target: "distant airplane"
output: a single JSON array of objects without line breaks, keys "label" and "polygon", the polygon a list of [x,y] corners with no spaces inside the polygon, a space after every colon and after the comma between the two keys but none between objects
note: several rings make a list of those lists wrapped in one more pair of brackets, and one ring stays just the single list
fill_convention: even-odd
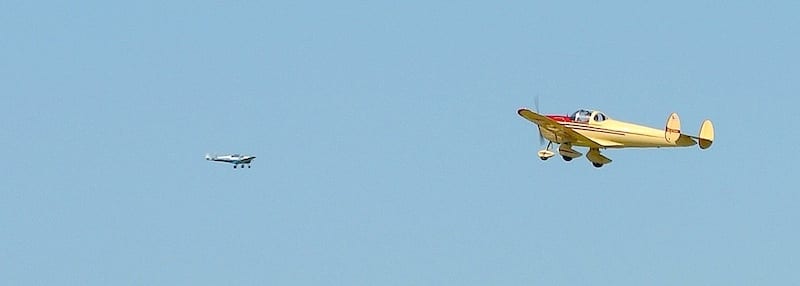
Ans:
[{"label": "distant airplane", "polygon": [[251,161],[256,158],[255,156],[235,154],[227,155],[223,155],[213,156],[209,154],[205,154],[205,160],[220,162],[230,163],[234,164],[233,168],[237,168],[237,166],[245,167],[245,164],[249,169]]}]

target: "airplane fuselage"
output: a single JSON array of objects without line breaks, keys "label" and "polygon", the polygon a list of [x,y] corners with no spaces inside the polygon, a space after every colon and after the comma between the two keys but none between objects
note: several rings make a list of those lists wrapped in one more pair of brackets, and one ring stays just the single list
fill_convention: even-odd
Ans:
[{"label": "airplane fuselage", "polygon": [[[695,145],[697,142],[686,136],[681,136],[676,142],[669,142],[665,137],[665,130],[658,129],[608,118],[600,122],[593,120],[586,122],[576,122],[567,116],[552,116],[547,116],[560,124],[577,132],[589,138],[604,144],[609,148],[637,147],[642,148],[665,147],[683,147]],[[543,136],[549,140],[554,142],[558,142],[553,133],[543,129]],[[572,143],[575,146],[580,146],[589,147],[592,143],[580,141]]]}]

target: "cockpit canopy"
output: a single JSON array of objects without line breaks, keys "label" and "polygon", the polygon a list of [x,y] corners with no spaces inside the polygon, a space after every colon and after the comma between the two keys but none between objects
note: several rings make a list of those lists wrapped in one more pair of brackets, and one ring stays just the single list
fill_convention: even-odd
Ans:
[{"label": "cockpit canopy", "polygon": [[230,156],[235,157],[243,157],[239,154],[233,154]]},{"label": "cockpit canopy", "polygon": [[580,109],[572,114],[570,117],[573,122],[577,122],[586,123],[590,122],[590,120],[596,122],[601,122],[606,120],[607,118],[602,112]]}]

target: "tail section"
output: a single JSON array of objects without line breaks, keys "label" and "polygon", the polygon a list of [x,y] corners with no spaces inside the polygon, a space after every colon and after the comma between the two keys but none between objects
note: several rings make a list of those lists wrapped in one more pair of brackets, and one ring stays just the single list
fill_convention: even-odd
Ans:
[{"label": "tail section", "polygon": [[668,118],[665,129],[665,139],[670,143],[675,143],[680,138],[681,132],[681,125],[679,117],[676,113],[672,113]]},{"label": "tail section", "polygon": [[704,120],[701,126],[698,138],[699,144],[701,149],[706,149],[710,148],[714,140],[714,128],[712,122],[709,120]]}]

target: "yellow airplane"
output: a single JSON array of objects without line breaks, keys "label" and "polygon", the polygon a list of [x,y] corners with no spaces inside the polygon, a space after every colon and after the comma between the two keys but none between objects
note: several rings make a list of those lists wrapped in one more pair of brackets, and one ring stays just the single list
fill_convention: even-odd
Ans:
[{"label": "yellow airplane", "polygon": [[575,146],[588,147],[589,151],[585,156],[595,167],[599,168],[613,161],[600,153],[600,149],[613,148],[651,148],[692,146],[699,143],[700,149],[708,149],[714,141],[714,130],[712,122],[708,120],[703,121],[698,136],[694,136],[682,134],[680,120],[676,113],[672,113],[668,118],[664,129],[658,129],[631,123],[611,119],[602,112],[582,109],[575,112],[570,116],[560,115],[542,115],[527,109],[523,108],[518,110],[519,115],[537,125],[540,133],[540,141],[544,136],[549,142],[546,148],[538,152],[538,156],[544,161],[556,155],[551,149],[554,143],[559,144],[558,152],[566,162],[584,155],[571,147]]}]

